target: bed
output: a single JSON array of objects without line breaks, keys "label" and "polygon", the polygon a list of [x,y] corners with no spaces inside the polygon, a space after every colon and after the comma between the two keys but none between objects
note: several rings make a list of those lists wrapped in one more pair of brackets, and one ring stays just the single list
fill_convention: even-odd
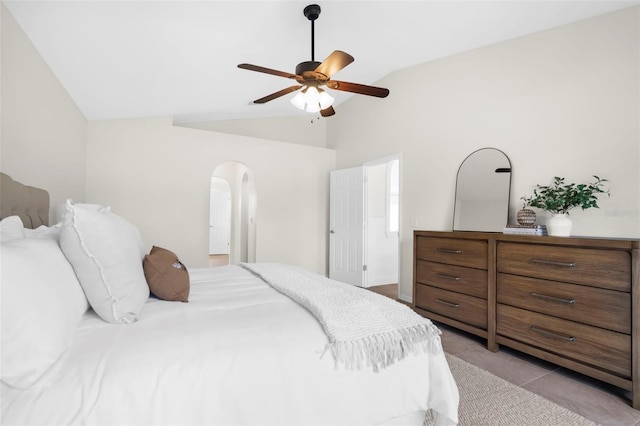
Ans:
[{"label": "bed", "polygon": [[[122,226],[124,221],[103,206],[69,204],[64,223],[46,226],[46,214],[41,226],[29,224],[20,233],[16,218],[24,204],[5,210],[5,180],[3,176],[2,197],[2,231],[2,346],[1,421],[3,425],[267,425],[345,425],[422,424],[429,410],[438,425],[457,424],[458,392],[437,336],[425,339],[415,334],[405,335],[393,348],[378,335],[368,341],[368,349],[335,342],[365,325],[374,329],[380,318],[353,316],[354,311],[368,312],[370,306],[420,325],[421,329],[438,332],[433,325],[404,306],[368,291],[336,282],[289,265],[255,264],[208,268],[183,268],[176,258],[172,266],[188,275],[188,302],[163,300],[147,290],[132,298],[143,300],[135,313],[134,305],[125,305],[115,319],[108,317],[121,308],[114,305],[112,293],[110,308],[104,309],[82,279],[87,272],[78,266],[68,246],[71,237],[65,235],[70,215],[107,216]],[[333,300],[329,311],[342,309],[353,324],[347,327],[316,310]],[[319,297],[298,292],[306,281]],[[274,281],[277,273],[292,278],[285,284]],[[117,232],[98,238],[103,247]],[[37,191],[35,204],[42,204],[43,193]],[[113,276],[124,282],[122,270]],[[366,351],[376,352],[378,358],[367,355]],[[124,234],[136,234],[129,227]],[[91,245],[85,237],[80,244]],[[335,286],[337,293],[326,293]]]}]

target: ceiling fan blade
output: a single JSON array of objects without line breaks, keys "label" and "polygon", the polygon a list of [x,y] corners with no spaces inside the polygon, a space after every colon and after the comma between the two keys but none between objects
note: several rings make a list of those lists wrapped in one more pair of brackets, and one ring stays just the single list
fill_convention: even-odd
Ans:
[{"label": "ceiling fan blade", "polygon": [[333,80],[329,80],[326,84],[329,88],[337,90],[349,92],[371,96],[382,98],[388,96],[389,90],[385,88],[370,86],[354,83]]},{"label": "ceiling fan blade", "polygon": [[333,107],[331,106],[328,107],[320,111],[321,116],[323,117],[327,117],[331,116],[335,114],[335,111]]},{"label": "ceiling fan blade", "polygon": [[336,50],[327,57],[315,70],[315,72],[325,75],[329,79],[333,75],[354,61],[354,58],[349,54],[339,50]]},{"label": "ceiling fan blade", "polygon": [[259,66],[250,64],[243,63],[238,65],[238,68],[274,75],[287,78],[295,79],[297,75],[289,73]]},{"label": "ceiling fan blade", "polygon": [[257,100],[253,101],[253,103],[260,104],[262,104],[270,101],[297,90],[302,88],[304,86],[300,86],[299,85],[295,86],[291,86],[289,87],[273,93]]}]

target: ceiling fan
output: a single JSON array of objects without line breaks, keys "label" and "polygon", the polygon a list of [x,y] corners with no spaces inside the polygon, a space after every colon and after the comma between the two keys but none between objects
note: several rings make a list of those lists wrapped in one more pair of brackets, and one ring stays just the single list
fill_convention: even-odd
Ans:
[{"label": "ceiling fan", "polygon": [[252,103],[262,104],[298,90],[303,89],[290,101],[297,107],[308,112],[319,112],[324,118],[336,114],[332,106],[334,99],[320,86],[325,86],[331,89],[383,98],[389,94],[389,89],[341,81],[330,80],[333,75],[354,61],[353,57],[347,53],[337,50],[330,54],[322,63],[315,61],[314,54],[314,21],[319,17],[321,10],[319,5],[313,4],[304,8],[304,14],[311,22],[311,61],[300,62],[296,67],[295,74],[285,72],[246,63],[239,64],[238,68],[264,73],[296,80],[298,85],[291,86],[256,100]]}]

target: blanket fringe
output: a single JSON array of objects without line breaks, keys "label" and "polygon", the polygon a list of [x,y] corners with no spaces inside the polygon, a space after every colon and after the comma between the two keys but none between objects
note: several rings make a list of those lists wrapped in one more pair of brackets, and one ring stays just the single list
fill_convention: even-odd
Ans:
[{"label": "blanket fringe", "polygon": [[341,365],[348,370],[360,369],[365,366],[370,367],[376,372],[387,367],[411,354],[416,355],[427,352],[437,354],[442,351],[440,336],[441,332],[434,324],[420,324],[409,328],[405,328],[370,336],[355,340],[329,342],[337,366]]}]

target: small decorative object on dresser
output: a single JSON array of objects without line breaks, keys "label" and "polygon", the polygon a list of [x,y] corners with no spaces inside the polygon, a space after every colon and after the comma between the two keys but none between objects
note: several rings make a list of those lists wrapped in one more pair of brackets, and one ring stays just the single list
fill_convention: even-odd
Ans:
[{"label": "small decorative object on dresser", "polygon": [[526,202],[522,209],[518,211],[516,216],[518,224],[525,226],[532,225],[536,222],[536,215],[535,211],[526,208],[527,206]]},{"label": "small decorative object on dresser", "polygon": [[593,207],[599,209],[597,195],[601,193],[605,193],[609,196],[609,190],[604,188],[604,184],[607,180],[594,175],[595,182],[585,184],[565,183],[564,177],[554,177],[554,181],[552,185],[548,186],[537,185],[533,192],[533,196],[520,198],[524,201],[525,207],[529,206],[542,209],[551,213],[552,217],[547,220],[548,234],[554,236],[570,236],[571,232],[572,222],[568,215],[570,210],[576,207],[580,207],[584,210]]}]

